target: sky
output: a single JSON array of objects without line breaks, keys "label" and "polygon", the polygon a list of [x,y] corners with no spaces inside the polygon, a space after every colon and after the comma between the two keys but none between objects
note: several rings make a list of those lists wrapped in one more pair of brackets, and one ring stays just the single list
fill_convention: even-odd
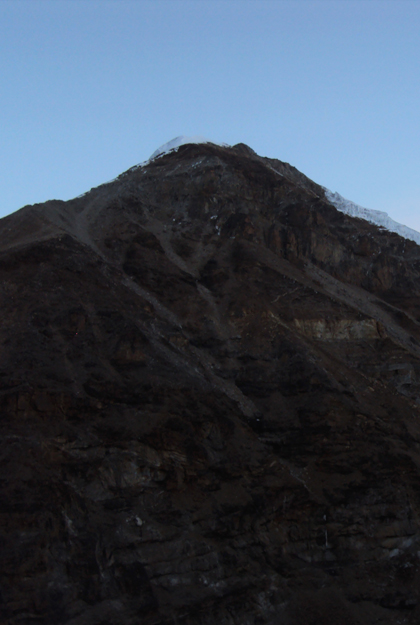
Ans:
[{"label": "sky", "polygon": [[420,232],[420,1],[411,0],[0,0],[0,217],[25,205],[53,199],[67,200],[113,178],[134,165],[147,159],[159,146],[179,135],[201,135],[216,142],[246,143],[258,153],[290,163],[318,183],[367,208],[385,211],[395,220]]}]

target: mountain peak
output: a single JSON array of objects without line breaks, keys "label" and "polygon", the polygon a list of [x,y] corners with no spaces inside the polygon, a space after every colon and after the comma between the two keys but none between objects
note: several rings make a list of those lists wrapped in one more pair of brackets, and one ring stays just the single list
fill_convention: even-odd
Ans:
[{"label": "mountain peak", "polygon": [[149,159],[150,161],[158,157],[173,151],[177,150],[180,146],[188,144],[211,143],[225,147],[229,146],[226,144],[222,144],[213,142],[209,140],[202,136],[187,136],[181,135],[164,144],[155,150]]},{"label": "mountain peak", "polygon": [[331,201],[342,201],[287,163],[259,156],[243,143],[230,148],[199,138],[179,137],[158,149],[147,165],[134,167],[112,181],[68,202],[55,201],[24,208],[0,221],[0,376],[1,538],[2,613],[7,624],[35,621],[41,625],[125,624],[258,625],[323,623],[356,625],[420,623],[419,561],[420,545],[420,246],[359,217],[360,209],[337,210]]}]

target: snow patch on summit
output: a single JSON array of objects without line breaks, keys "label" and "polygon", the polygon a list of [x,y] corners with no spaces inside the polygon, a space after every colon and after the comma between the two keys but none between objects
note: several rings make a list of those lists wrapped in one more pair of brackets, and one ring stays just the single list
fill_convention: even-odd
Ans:
[{"label": "snow patch on summit", "polygon": [[164,144],[157,149],[153,153],[150,157],[148,162],[154,159],[170,152],[176,150],[181,146],[187,144],[213,143],[214,145],[218,145],[222,147],[229,147],[228,144],[222,143],[217,143],[209,140],[202,136],[193,136],[189,137],[181,135]]},{"label": "snow patch on summit", "polygon": [[405,238],[413,241],[420,245],[420,233],[391,219],[388,214],[382,211],[367,209],[360,206],[351,201],[344,198],[337,192],[334,193],[323,186],[326,199],[338,210],[350,216],[363,219],[387,230],[396,233]]}]

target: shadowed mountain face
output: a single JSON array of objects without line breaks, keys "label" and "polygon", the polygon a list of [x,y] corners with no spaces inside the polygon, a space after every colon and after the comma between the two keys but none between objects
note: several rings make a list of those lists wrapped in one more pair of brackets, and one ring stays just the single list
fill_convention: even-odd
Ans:
[{"label": "shadowed mountain face", "polygon": [[420,569],[420,246],[336,210],[325,198],[323,189],[283,162],[259,157],[244,144],[230,148],[199,144],[185,145],[70,202],[53,201],[24,208],[0,222],[1,323],[0,328],[1,501],[0,516],[2,622],[11,625],[323,625],[419,624]]}]

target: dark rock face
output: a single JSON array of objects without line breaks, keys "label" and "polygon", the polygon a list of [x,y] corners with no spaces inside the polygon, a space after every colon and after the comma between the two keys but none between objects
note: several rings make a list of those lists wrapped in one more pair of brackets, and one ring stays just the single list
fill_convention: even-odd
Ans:
[{"label": "dark rock face", "polygon": [[419,623],[420,505],[420,248],[412,242],[340,213],[324,199],[323,189],[283,162],[259,157],[245,145],[225,149],[208,144],[184,146],[77,199],[27,207],[0,222],[1,312],[0,400],[1,410],[1,622],[22,625],[173,625],[355,625]]}]

